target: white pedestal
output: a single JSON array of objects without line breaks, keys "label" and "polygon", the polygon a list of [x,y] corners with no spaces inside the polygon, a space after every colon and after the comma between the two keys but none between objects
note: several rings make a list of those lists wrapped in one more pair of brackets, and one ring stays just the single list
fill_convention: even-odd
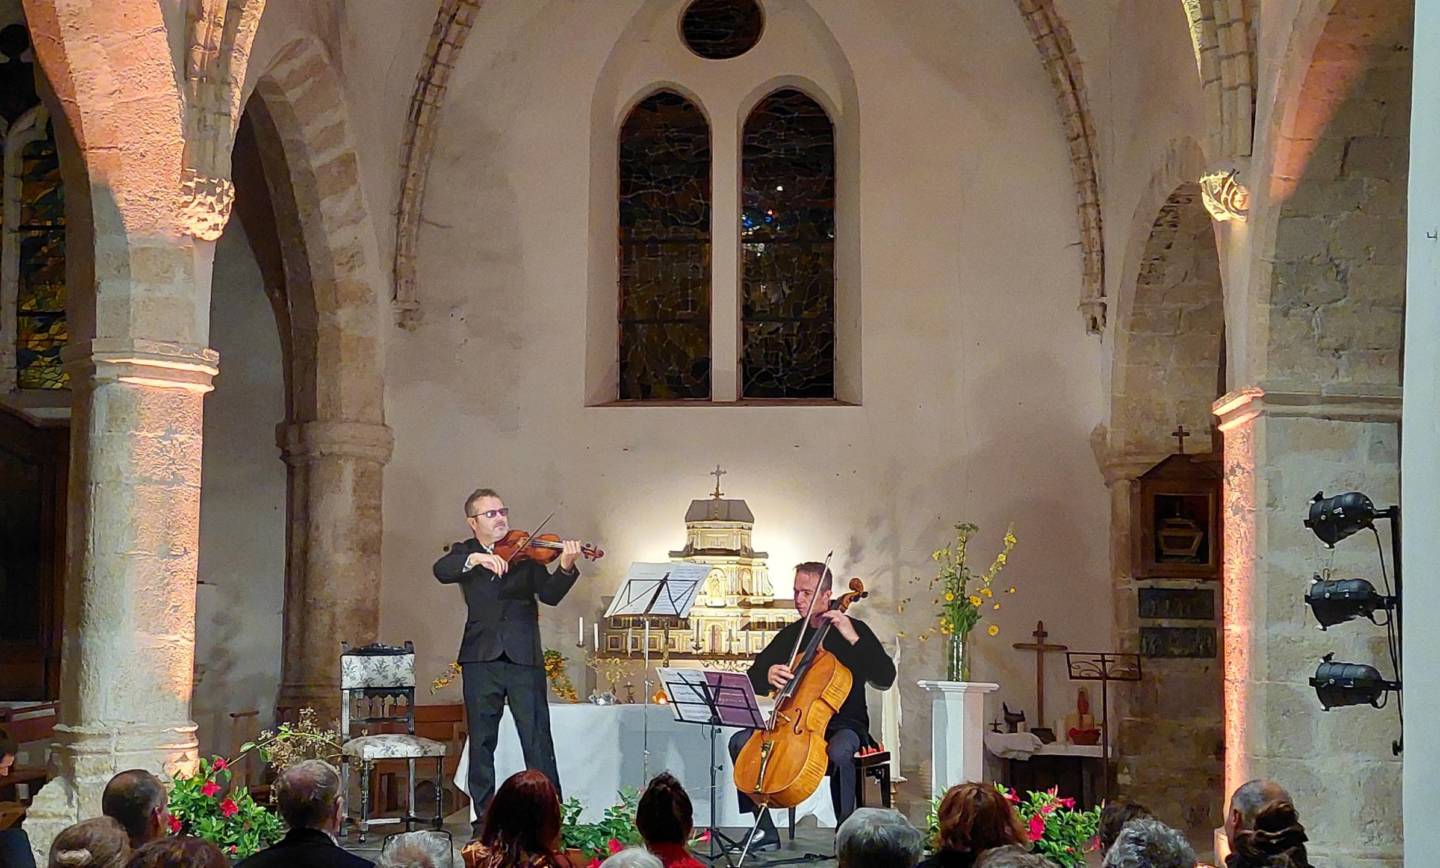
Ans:
[{"label": "white pedestal", "polygon": [[983,741],[985,722],[984,694],[998,690],[999,684],[993,683],[938,681],[919,681],[918,686],[932,693],[932,792],[938,794],[959,783],[984,780],[984,750]]}]

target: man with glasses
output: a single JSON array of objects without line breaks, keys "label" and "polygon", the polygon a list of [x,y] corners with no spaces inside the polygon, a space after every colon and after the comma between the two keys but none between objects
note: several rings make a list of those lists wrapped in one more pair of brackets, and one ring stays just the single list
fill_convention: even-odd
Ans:
[{"label": "man with glasses", "polygon": [[546,685],[539,631],[537,600],[553,607],[563,599],[580,575],[576,563],[582,547],[577,540],[564,541],[555,573],[533,560],[517,560],[513,565],[495,553],[493,546],[509,532],[508,511],[496,491],[481,487],[465,500],[465,515],[473,537],[453,544],[433,568],[434,576],[444,584],[460,584],[469,612],[457,660],[461,667],[469,734],[469,790],[477,817],[472,831],[478,836],[486,808],[495,792],[494,752],[504,706],[508,700],[527,767],[543,772],[560,789],[549,720]]}]

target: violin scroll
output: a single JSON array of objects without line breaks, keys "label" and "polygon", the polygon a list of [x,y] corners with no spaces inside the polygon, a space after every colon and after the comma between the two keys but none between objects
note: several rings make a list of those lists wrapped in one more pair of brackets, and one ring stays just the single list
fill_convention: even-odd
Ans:
[{"label": "violin scroll", "polygon": [[835,599],[833,607],[844,613],[855,602],[869,596],[869,592],[865,589],[863,581],[857,577],[853,577],[848,584],[849,590]]}]

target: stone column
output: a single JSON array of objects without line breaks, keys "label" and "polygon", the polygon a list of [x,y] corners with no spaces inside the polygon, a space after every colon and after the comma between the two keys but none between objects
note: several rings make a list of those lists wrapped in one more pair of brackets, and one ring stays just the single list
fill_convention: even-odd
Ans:
[{"label": "stone column", "polygon": [[[1302,524],[1314,493],[1366,492],[1381,509],[1397,501],[1399,388],[1378,386],[1359,388],[1336,385],[1322,392],[1285,391],[1257,386],[1230,393],[1214,404],[1225,439],[1223,641],[1227,794],[1252,777],[1273,777],[1293,795],[1310,836],[1310,854],[1318,863],[1360,866],[1400,865],[1402,841],[1399,812],[1402,765],[1389,748],[1399,729],[1395,707],[1379,711],[1366,706],[1323,712],[1309,682],[1323,653],[1333,651],[1337,661],[1370,663],[1390,675],[1384,631],[1362,620],[1320,632],[1302,599],[1314,572],[1331,567],[1335,577],[1367,577],[1381,587],[1376,544],[1368,532],[1341,542],[1331,554]],[[1381,535],[1389,562],[1388,533],[1382,526]],[[1349,796],[1337,800],[1337,781]]]},{"label": "stone column", "polygon": [[388,425],[367,422],[313,421],[283,424],[277,428],[277,440],[289,471],[289,502],[282,683],[277,705],[280,719],[292,718],[302,706],[315,708],[322,724],[339,718],[339,642],[361,645],[378,639],[381,577],[382,475],[394,442]]},{"label": "stone column", "polygon": [[75,391],[72,418],[68,573],[66,585],[60,718],[52,754],[53,780],[40,790],[26,824],[38,853],[44,853],[57,832],[80,818],[99,815],[101,790],[116,771],[139,767],[167,775],[193,766],[197,756],[196,726],[190,719],[195,627],[195,590],[201,474],[202,400],[217,370],[218,355],[208,348],[138,339],[105,338],[69,348],[67,361]]}]

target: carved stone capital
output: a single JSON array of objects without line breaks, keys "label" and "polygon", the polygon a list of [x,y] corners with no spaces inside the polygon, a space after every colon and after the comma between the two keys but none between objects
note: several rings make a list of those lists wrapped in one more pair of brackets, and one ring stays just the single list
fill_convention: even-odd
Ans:
[{"label": "carved stone capital", "polygon": [[1244,180],[1247,167],[1238,161],[1228,161],[1208,169],[1201,177],[1200,182],[1203,203],[1208,213],[1218,222],[1238,221],[1245,222],[1248,218],[1251,197],[1249,189]]},{"label": "carved stone capital", "polygon": [[1378,384],[1335,384],[1316,390],[1277,382],[1259,384],[1232,391],[1214,402],[1211,410],[1218,419],[1222,433],[1243,425],[1260,416],[1326,419],[1359,422],[1399,422],[1401,417],[1401,387]]},{"label": "carved stone capital", "polygon": [[113,382],[202,393],[211,392],[213,378],[218,372],[218,352],[211,348],[145,339],[99,338],[68,346],[61,352],[65,368],[71,375],[73,384],[78,387],[89,381],[97,384]]},{"label": "carved stone capital", "polygon": [[206,176],[193,169],[187,169],[182,180],[182,228],[186,233],[202,240],[213,241],[219,238],[230,216],[234,198],[234,184],[229,178]]},{"label": "carved stone capital", "polygon": [[391,429],[383,424],[346,421],[312,421],[301,423],[283,423],[276,428],[277,442],[284,461],[292,466],[334,456],[371,461],[384,466],[392,455],[394,438]]}]

